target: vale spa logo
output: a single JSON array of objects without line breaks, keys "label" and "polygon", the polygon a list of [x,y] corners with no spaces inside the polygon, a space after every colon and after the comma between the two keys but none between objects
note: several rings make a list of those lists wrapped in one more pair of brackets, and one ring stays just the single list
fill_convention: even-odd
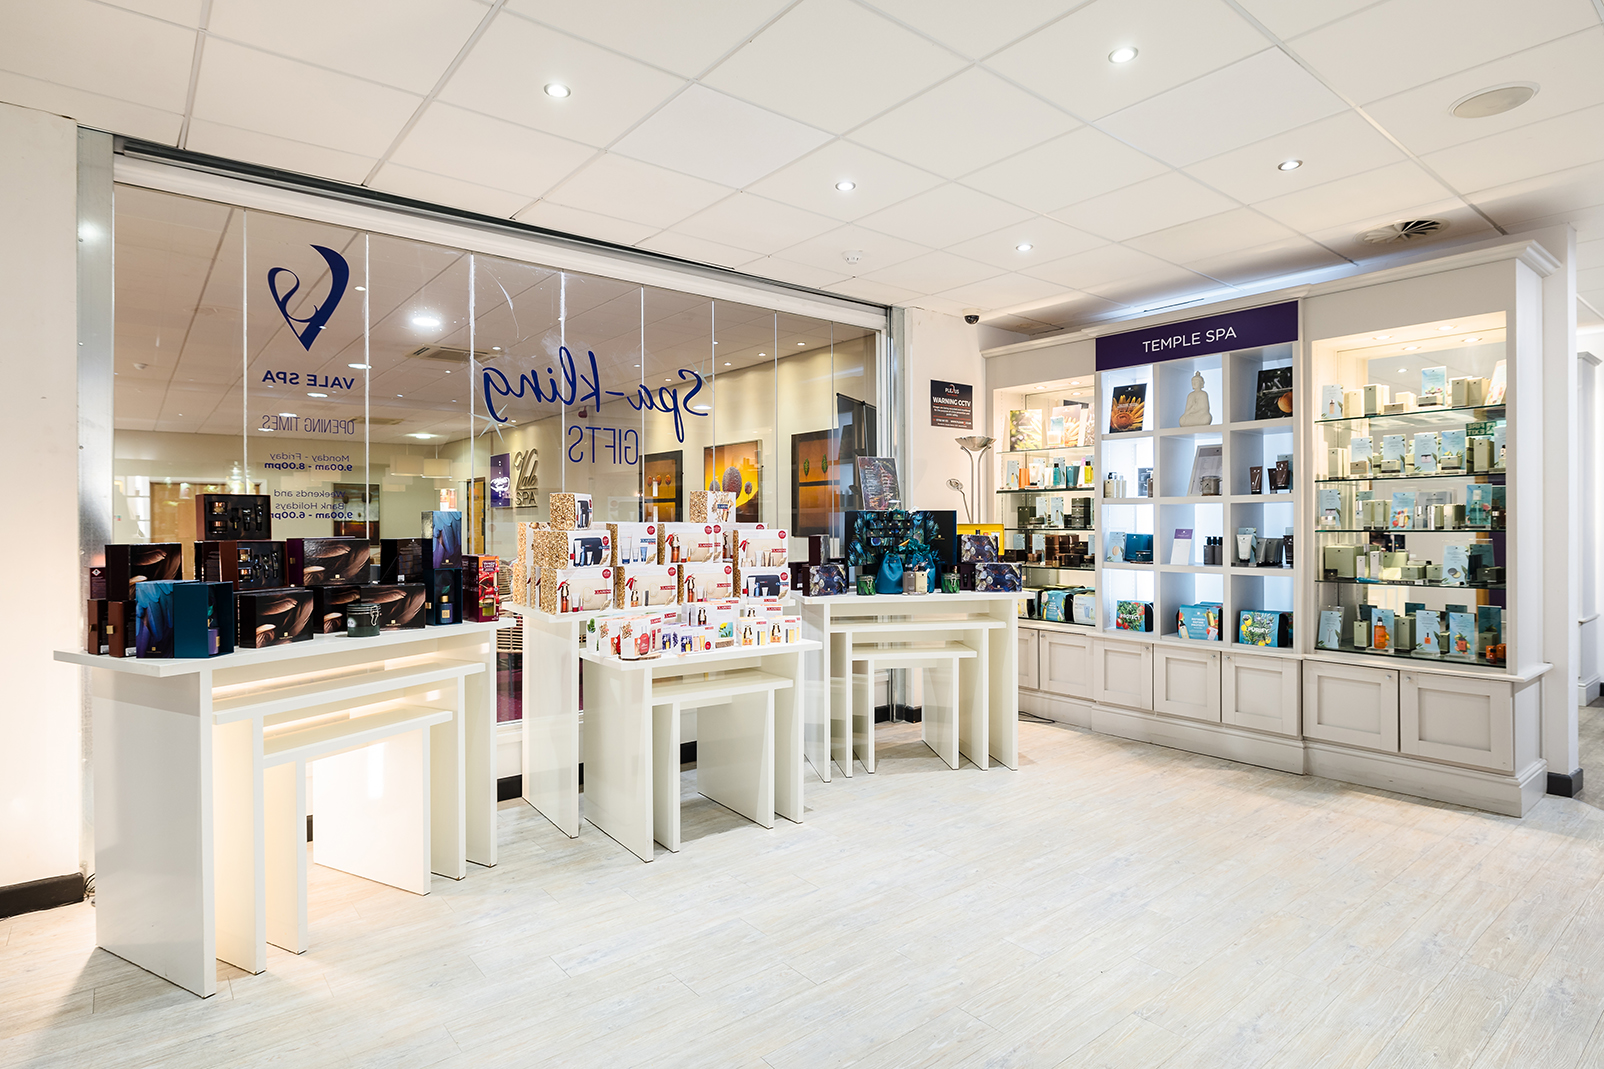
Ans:
[{"label": "vale spa logo", "polygon": [[[273,267],[267,273],[266,280],[271,297],[294,334],[305,350],[310,351],[319,334],[336,310],[346,291],[350,275],[349,264],[340,253],[324,246],[313,244],[311,248],[319,254],[327,264],[331,275],[329,293],[322,303],[315,304],[310,314],[303,319],[290,312],[290,303],[300,289],[301,280],[295,271],[284,267]],[[291,280],[288,290],[280,293],[279,278],[283,274]]]}]

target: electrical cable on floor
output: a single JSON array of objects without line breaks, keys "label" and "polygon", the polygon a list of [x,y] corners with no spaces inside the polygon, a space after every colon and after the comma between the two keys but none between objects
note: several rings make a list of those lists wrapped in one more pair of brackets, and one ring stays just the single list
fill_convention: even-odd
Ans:
[{"label": "electrical cable on floor", "polygon": [[1053,724],[1057,722],[1054,720],[1024,711],[1018,713],[1020,722],[1044,724]]}]

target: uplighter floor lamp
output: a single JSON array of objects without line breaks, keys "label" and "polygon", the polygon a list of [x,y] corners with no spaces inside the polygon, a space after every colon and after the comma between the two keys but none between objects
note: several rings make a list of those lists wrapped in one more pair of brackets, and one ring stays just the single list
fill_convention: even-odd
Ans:
[{"label": "uplighter floor lamp", "polygon": [[[992,437],[976,435],[955,438],[957,442],[969,456],[971,468],[970,493],[978,496],[978,465],[986,450],[990,448],[995,441]],[[965,497],[965,502],[968,515],[968,522],[972,524],[976,523],[974,506],[975,498]]]}]

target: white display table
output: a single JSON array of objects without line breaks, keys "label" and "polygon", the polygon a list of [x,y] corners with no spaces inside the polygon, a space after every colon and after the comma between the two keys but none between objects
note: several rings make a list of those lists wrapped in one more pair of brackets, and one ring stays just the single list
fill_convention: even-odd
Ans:
[{"label": "white display table", "polygon": [[[495,699],[494,631],[511,623],[495,622],[389,632],[365,640],[336,636],[205,659],[125,659],[58,650],[54,659],[88,668],[93,703],[97,945],[204,997],[215,993],[216,958],[252,973],[264,971],[268,938],[291,949],[304,949],[304,876],[295,888],[294,847],[281,843],[299,812],[304,842],[304,763],[411,733],[411,767],[425,776],[420,829],[376,828],[371,843],[346,836],[347,868],[378,865],[377,879],[394,859],[375,856],[374,842],[427,843],[430,869],[460,880],[469,860],[488,866],[496,862]],[[372,820],[389,818],[349,793],[339,799],[343,814],[366,812]],[[279,847],[269,857],[269,835]]]},{"label": "white display table", "polygon": [[[959,688],[958,750],[979,768],[985,769],[993,759],[1013,770],[1018,768],[1017,617],[1018,593],[964,591],[952,594],[799,596],[804,638],[821,644],[819,649],[804,655],[804,705],[808,712],[805,739],[806,760],[825,781],[830,781],[832,759],[851,777],[854,744],[853,717],[853,651],[855,636],[910,643],[961,641],[979,654],[963,662],[968,677]],[[874,770],[872,749],[867,750],[866,770]],[[866,734],[872,734],[872,710]]]},{"label": "white display table", "polygon": [[699,709],[697,774],[700,793],[765,827],[773,827],[776,814],[799,824],[803,818],[803,656],[820,649],[818,642],[796,642],[627,661],[585,649],[587,688],[586,733],[586,819],[646,862],[654,859],[654,840],[677,852],[680,844],[680,720],[682,709]]}]

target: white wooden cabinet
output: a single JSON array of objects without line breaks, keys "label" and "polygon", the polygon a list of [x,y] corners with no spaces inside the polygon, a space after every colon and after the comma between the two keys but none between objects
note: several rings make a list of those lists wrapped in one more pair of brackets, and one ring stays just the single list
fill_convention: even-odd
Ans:
[{"label": "white wooden cabinet", "polygon": [[1254,654],[1226,653],[1223,660],[1221,695],[1222,703],[1222,721],[1233,726],[1295,737],[1301,734],[1300,697],[1300,663],[1297,659]]},{"label": "white wooden cabinet", "polygon": [[1152,693],[1152,645],[1146,642],[1100,639],[1095,641],[1093,649],[1093,698],[1101,703],[1149,711],[1153,708]]},{"label": "white wooden cabinet", "polygon": [[1155,712],[1213,723],[1221,723],[1221,653],[1218,648],[1186,647],[1158,644],[1153,651],[1153,708]]},{"label": "white wooden cabinet", "polygon": [[1017,653],[1018,685],[1021,690],[1039,690],[1038,651],[1038,632],[1033,628],[1022,626],[1018,628]]},{"label": "white wooden cabinet", "polygon": [[1044,630],[1039,633],[1038,653],[1039,661],[1039,689],[1054,695],[1090,699],[1093,695],[1093,652],[1096,641],[1091,634],[1077,634]]},{"label": "white wooden cabinet", "polygon": [[1309,660],[1304,662],[1304,737],[1351,746],[1394,753],[1399,752],[1399,672],[1395,670]]},{"label": "white wooden cabinet", "polygon": [[1405,670],[1402,674],[1400,693],[1400,749],[1404,754],[1511,772],[1514,767],[1514,706],[1511,683]]}]

